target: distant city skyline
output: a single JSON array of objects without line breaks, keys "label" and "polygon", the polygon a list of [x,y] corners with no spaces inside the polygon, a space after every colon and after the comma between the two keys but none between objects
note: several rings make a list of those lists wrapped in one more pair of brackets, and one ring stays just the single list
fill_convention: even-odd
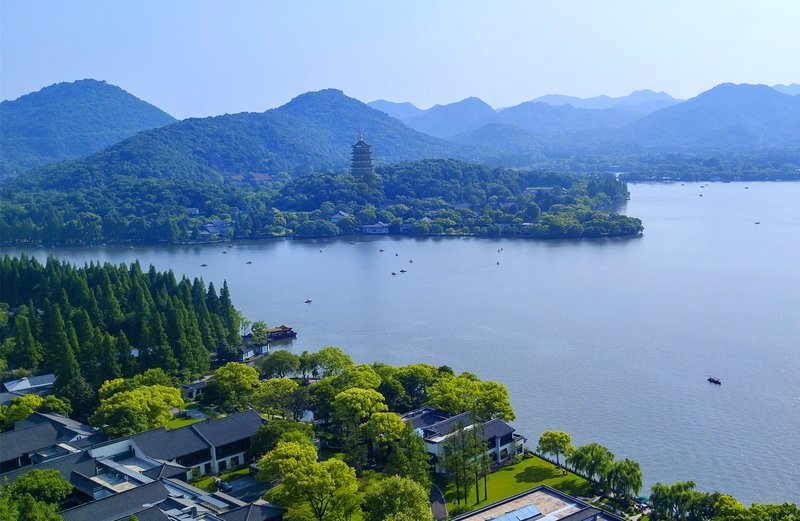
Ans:
[{"label": "distant city skyline", "polygon": [[54,83],[92,78],[112,83],[181,119],[247,111],[260,112],[283,104],[303,92],[335,87],[364,102],[382,99],[428,107],[477,96],[496,108],[515,105],[551,93],[585,98],[603,95],[618,97],[642,89],[666,92],[684,100],[723,82],[777,84],[800,82],[800,3],[792,0],[671,1],[623,0],[612,2],[576,1],[465,1],[409,2],[304,1],[288,3],[247,1],[225,2],[176,0],[171,2],[77,0],[72,2],[0,0],[0,98],[12,99]]}]

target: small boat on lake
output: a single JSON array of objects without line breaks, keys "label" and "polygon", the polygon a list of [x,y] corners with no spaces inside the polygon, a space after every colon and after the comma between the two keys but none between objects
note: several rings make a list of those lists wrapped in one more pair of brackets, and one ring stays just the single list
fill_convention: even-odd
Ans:
[{"label": "small boat on lake", "polygon": [[229,252],[227,251],[222,251],[223,254],[227,254]]},{"label": "small boat on lake", "polygon": [[201,263],[201,267],[207,267],[207,264],[203,263],[202,265]]},{"label": "small boat on lake", "polygon": [[406,273],[406,270],[405,269],[401,269],[400,272],[401,273]]},{"label": "small boat on lake", "polygon": [[395,276],[398,274],[395,272],[391,272],[392,277],[393,276]]},{"label": "small boat on lake", "polygon": [[386,250],[382,249],[379,249],[379,252],[383,252]]},{"label": "small boat on lake", "polygon": [[309,298],[307,298],[304,302],[304,303],[309,304],[313,301]]},{"label": "small boat on lake", "polygon": [[760,223],[760,221],[757,221],[753,224],[759,225]]},{"label": "small boat on lake", "polygon": [[408,261],[410,262],[408,263],[413,263],[413,259]]},{"label": "small boat on lake", "polygon": [[721,380],[715,377],[711,377],[711,376],[707,378],[707,381],[713,384],[717,385],[721,385]]},{"label": "small boat on lake", "polygon": [[252,261],[247,261],[246,264],[248,264],[248,265],[252,264]]}]

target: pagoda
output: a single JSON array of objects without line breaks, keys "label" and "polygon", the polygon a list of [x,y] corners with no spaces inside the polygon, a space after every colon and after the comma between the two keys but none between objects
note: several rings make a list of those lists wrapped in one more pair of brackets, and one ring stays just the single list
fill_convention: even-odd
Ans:
[{"label": "pagoda", "polygon": [[358,142],[352,146],[352,160],[351,173],[353,177],[367,182],[367,184],[371,184],[375,174],[373,170],[373,163],[372,159],[371,146],[364,141],[363,135],[360,132]]}]

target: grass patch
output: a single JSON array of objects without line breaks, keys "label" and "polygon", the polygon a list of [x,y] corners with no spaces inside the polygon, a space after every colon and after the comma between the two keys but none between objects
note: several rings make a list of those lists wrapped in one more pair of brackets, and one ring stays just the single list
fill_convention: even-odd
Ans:
[{"label": "grass patch", "polygon": [[201,421],[197,419],[186,416],[176,416],[164,425],[167,430],[171,430],[186,426]]},{"label": "grass patch", "polygon": [[231,471],[221,474],[218,476],[209,476],[201,479],[193,483],[193,485],[208,492],[215,492],[216,490],[215,479],[218,478],[224,481],[230,482],[248,475],[250,468],[246,467],[241,469]]},{"label": "grass patch", "polygon": [[[487,485],[487,499],[483,501],[483,479],[479,483],[481,501],[475,504],[475,490],[473,485],[469,491],[466,504],[472,509],[483,507],[539,485],[546,485],[573,496],[586,496],[590,494],[590,485],[588,481],[570,472],[567,476],[562,476],[562,469],[538,457],[531,457],[517,464],[504,467],[488,476]],[[443,488],[440,484],[450,508],[455,495],[455,488],[450,484]]]}]

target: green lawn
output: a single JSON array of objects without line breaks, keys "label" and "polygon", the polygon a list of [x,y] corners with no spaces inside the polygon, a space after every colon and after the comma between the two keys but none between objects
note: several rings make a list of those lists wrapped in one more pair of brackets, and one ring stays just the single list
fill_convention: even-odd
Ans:
[{"label": "green lawn", "polygon": [[[588,481],[571,473],[566,476],[562,476],[562,470],[550,463],[537,457],[531,457],[517,464],[501,468],[488,477],[488,499],[476,504],[474,485],[470,491],[467,500],[470,509],[476,509],[501,500],[539,485],[546,485],[574,496],[587,496],[590,492],[590,486]],[[454,495],[454,489],[453,485],[449,485],[443,489],[450,508]],[[480,486],[481,499],[483,496],[483,482],[481,479]]]},{"label": "green lawn", "polygon": [[224,473],[217,476],[209,476],[192,483],[195,486],[209,492],[215,492],[216,490],[215,480],[217,477],[224,481],[230,482],[248,475],[249,473],[249,467],[244,468]]},{"label": "green lawn", "polygon": [[186,416],[176,416],[164,425],[167,430],[172,430],[188,425],[198,422],[200,420]]}]

